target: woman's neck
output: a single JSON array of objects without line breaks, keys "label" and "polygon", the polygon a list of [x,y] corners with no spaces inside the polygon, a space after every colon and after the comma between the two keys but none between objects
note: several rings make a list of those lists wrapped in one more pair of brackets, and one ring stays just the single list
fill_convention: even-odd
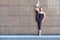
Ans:
[{"label": "woman's neck", "polygon": [[42,12],[44,11],[39,11]]}]

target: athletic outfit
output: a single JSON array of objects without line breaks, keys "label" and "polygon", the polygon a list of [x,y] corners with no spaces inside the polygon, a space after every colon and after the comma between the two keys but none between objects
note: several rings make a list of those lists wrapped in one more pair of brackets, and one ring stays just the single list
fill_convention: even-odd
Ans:
[{"label": "athletic outfit", "polygon": [[38,11],[36,11],[36,18],[38,25],[38,29],[41,30],[41,24],[44,17],[44,12],[38,13]]}]

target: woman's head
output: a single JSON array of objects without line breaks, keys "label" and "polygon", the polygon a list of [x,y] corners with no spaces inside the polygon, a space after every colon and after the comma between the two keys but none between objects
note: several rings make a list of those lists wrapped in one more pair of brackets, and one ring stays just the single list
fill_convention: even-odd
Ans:
[{"label": "woman's head", "polygon": [[40,13],[42,11],[43,13],[43,8],[41,6],[39,9]]}]

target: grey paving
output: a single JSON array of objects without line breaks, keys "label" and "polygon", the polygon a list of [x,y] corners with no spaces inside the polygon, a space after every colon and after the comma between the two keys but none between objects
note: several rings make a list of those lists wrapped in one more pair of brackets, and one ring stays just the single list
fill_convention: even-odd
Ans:
[{"label": "grey paving", "polygon": [[60,35],[44,35],[40,36],[34,35],[0,35],[0,40],[60,40]]}]

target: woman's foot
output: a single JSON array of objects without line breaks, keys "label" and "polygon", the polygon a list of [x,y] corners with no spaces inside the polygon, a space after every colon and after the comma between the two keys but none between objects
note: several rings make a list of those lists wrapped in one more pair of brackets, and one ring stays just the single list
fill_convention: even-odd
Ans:
[{"label": "woman's foot", "polygon": [[39,36],[41,36],[41,30],[39,30]]}]

